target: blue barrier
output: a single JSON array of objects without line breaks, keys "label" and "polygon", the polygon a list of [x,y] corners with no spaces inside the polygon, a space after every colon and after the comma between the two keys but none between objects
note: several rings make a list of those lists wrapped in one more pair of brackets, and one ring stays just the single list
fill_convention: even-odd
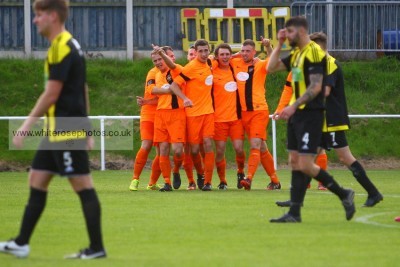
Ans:
[{"label": "blue barrier", "polygon": [[389,49],[400,50],[400,31],[391,30],[387,30],[383,32],[383,39],[384,49]]},{"label": "blue barrier", "polygon": [[387,31],[383,31],[383,48],[386,50],[399,50],[397,51],[386,51],[385,54],[387,56],[394,56],[400,59],[400,31],[396,30],[385,30]]}]

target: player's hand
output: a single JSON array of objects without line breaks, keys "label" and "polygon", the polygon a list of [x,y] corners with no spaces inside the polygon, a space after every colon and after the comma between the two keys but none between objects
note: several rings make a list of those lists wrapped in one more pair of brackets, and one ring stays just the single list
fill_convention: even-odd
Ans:
[{"label": "player's hand", "polygon": [[22,148],[23,146],[23,142],[25,138],[25,137],[28,133],[29,129],[26,129],[22,127],[20,127],[17,131],[15,136],[13,138],[13,143],[16,148]]},{"label": "player's hand", "polygon": [[160,55],[166,52],[160,47],[156,45],[152,44],[153,49],[153,53],[156,53]]},{"label": "player's hand", "polygon": [[254,57],[253,60],[253,65],[260,61],[261,59],[257,57]]},{"label": "player's hand", "polygon": [[184,107],[193,107],[193,103],[190,99],[187,98],[183,101]]},{"label": "player's hand", "polygon": [[277,37],[280,45],[281,45],[285,42],[287,38],[287,34],[286,29],[282,29],[278,31]]},{"label": "player's hand", "polygon": [[136,100],[138,105],[141,106],[145,105],[144,104],[144,98],[139,96],[136,96]]},{"label": "player's hand", "polygon": [[287,120],[295,113],[296,109],[297,108],[292,105],[285,107],[280,114],[278,118],[278,119],[282,119]]},{"label": "player's hand", "polygon": [[279,111],[275,111],[273,115],[272,114],[272,119],[275,120],[279,120],[280,118],[280,114],[281,112]]},{"label": "player's hand", "polygon": [[94,147],[95,142],[93,136],[89,136],[87,139],[87,145],[86,147],[88,151],[92,150]]},{"label": "player's hand", "polygon": [[266,38],[265,38],[262,36],[260,36],[261,41],[263,46],[267,47],[271,47],[271,44],[270,39]]}]

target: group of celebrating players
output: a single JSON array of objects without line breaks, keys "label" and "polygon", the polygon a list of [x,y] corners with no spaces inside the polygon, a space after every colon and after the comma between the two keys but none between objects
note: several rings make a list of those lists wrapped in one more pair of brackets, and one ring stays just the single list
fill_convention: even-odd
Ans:
[{"label": "group of celebrating players", "polygon": [[[275,171],[273,159],[266,145],[269,111],[266,99],[265,83],[267,74],[279,70],[287,69],[289,73],[279,104],[272,118],[288,120],[288,139],[289,161],[292,168],[292,190],[299,203],[290,200],[276,202],[280,206],[300,207],[304,198],[306,188],[302,188],[304,184],[309,188],[312,176],[319,181],[318,189],[331,191],[338,195],[345,207],[347,219],[351,219],[355,211],[354,204],[354,190],[341,188],[326,171],[327,159],[324,149],[334,149],[342,163],[348,167],[362,187],[367,191],[368,197],[363,206],[372,207],[384,199],[382,195],[368,177],[363,167],[351,153],[344,133],[350,126],[344,89],[344,80],[340,65],[327,51],[327,37],[322,31],[309,35],[307,21],[302,17],[290,18],[284,29],[280,31],[278,49],[273,50],[269,39],[261,37],[261,42],[270,57],[264,60],[256,58],[255,41],[247,39],[243,42],[240,52],[233,54],[231,47],[225,43],[218,45],[211,57],[209,43],[204,39],[197,40],[187,53],[189,62],[185,67],[175,63],[175,58],[172,48],[154,46],[151,57],[155,67],[148,72],[144,97],[137,97],[137,102],[141,107],[141,116],[140,125],[142,145],[136,156],[130,190],[138,191],[140,175],[146,163],[151,147],[155,144],[157,152],[152,165],[151,175],[147,189],[165,191],[179,189],[181,185],[179,170],[183,164],[188,180],[188,190],[196,190],[196,182],[193,176],[193,166],[197,173],[197,187],[204,191],[212,191],[212,175],[216,164],[219,181],[218,189],[227,190],[225,150],[228,136],[236,153],[237,175],[237,189],[250,190],[253,178],[260,162],[270,178],[267,190],[277,190],[282,188]],[[294,49],[286,58],[279,59],[280,48],[287,39]],[[245,153],[242,145],[246,134],[250,145],[246,175],[244,171]],[[294,211],[295,216],[287,215],[277,221],[300,221],[299,211]],[[164,179],[164,187],[157,186],[157,180],[161,174]],[[169,161],[170,148],[172,149],[174,167]]]},{"label": "group of celebrating players", "polygon": [[[281,185],[276,173],[272,156],[268,150],[266,143],[269,114],[268,107],[265,97],[265,84],[268,60],[262,60],[256,57],[255,42],[247,39],[243,44],[240,53],[234,54],[228,43],[216,46],[214,56],[210,56],[210,47],[207,41],[202,39],[195,42],[188,52],[189,63],[185,67],[174,63],[175,57],[171,47],[154,47],[151,57],[155,67],[148,72],[144,97],[138,97],[138,103],[141,107],[141,116],[140,125],[142,145],[136,156],[130,190],[134,191],[138,190],[139,178],[145,164],[153,143],[156,144],[157,153],[153,163],[148,189],[167,191],[180,188],[181,182],[179,170],[183,164],[188,180],[188,190],[196,190],[196,182],[193,177],[193,166],[197,174],[197,187],[205,192],[211,190],[212,175],[215,164],[219,178],[219,189],[227,189],[225,150],[227,138],[231,139],[236,154],[237,172],[237,187],[250,190],[252,180],[260,162],[271,179],[266,189],[271,190],[281,189]],[[246,133],[250,146],[247,174],[244,173],[245,155],[242,145]],[[261,43],[271,52],[272,48],[268,39],[261,38]],[[161,173],[164,179],[164,186],[160,189],[156,182]],[[172,149],[174,166],[172,170],[169,158],[170,146]],[[214,154],[214,143],[217,150]],[[171,183],[171,172],[173,178]]]}]

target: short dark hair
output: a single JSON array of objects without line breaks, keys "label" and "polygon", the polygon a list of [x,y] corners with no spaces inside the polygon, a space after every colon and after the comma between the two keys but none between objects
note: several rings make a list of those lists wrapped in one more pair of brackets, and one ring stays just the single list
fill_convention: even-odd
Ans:
[{"label": "short dark hair", "polygon": [[246,39],[243,43],[242,45],[245,46],[249,45],[253,47],[254,49],[255,47],[256,46],[254,41],[250,39]]},{"label": "short dark hair", "polygon": [[192,45],[188,48],[191,49],[195,49],[194,45]]},{"label": "short dark hair", "polygon": [[327,35],[325,33],[321,32],[315,32],[311,34],[310,35],[310,39],[315,42],[319,44],[323,49],[326,49],[327,45]]},{"label": "short dark hair", "polygon": [[228,49],[231,54],[232,54],[232,49],[229,44],[225,43],[221,43],[223,44],[219,44],[215,49],[215,53],[214,51],[216,57],[218,57],[219,49]]},{"label": "short dark hair", "polygon": [[197,48],[200,46],[208,46],[209,48],[209,44],[208,41],[207,41],[203,39],[200,39],[196,41],[194,45],[195,50],[197,51]]},{"label": "short dark hair", "polygon": [[308,24],[307,19],[303,16],[294,16],[296,17],[291,17],[290,19],[286,21],[285,26],[285,28],[293,26],[296,27],[302,27],[308,30]]},{"label": "short dark hair", "polygon": [[58,15],[61,22],[64,23],[68,17],[68,14],[69,0],[36,0],[33,4],[33,8],[36,12],[36,10],[47,11],[55,11]]}]

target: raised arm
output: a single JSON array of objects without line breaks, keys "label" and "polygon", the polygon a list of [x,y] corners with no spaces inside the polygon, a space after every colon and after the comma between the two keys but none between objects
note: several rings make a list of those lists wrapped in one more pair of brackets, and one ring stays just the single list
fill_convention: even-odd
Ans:
[{"label": "raised arm", "polygon": [[270,55],[267,70],[270,73],[286,70],[286,67],[281,60],[279,56],[284,42],[285,42],[286,38],[286,31],[285,29],[281,29],[278,33],[278,45],[275,47]]},{"label": "raised arm", "polygon": [[271,39],[265,38],[262,36],[261,35],[261,40],[262,44],[265,48],[267,55],[267,57],[270,56],[273,50],[272,47],[270,40]]},{"label": "raised arm", "polygon": [[[265,48],[266,54],[267,52],[267,57],[269,57],[271,55],[272,51],[272,47],[270,41],[270,39],[265,38],[262,36],[261,35],[261,40],[262,44]],[[267,72],[268,72],[268,63],[265,67]]]},{"label": "raised arm", "polygon": [[175,64],[168,55],[165,54],[165,52],[160,46],[152,44],[153,50],[153,52],[155,52],[159,54],[162,57],[169,69],[171,69],[171,70],[176,68],[176,66]]}]

